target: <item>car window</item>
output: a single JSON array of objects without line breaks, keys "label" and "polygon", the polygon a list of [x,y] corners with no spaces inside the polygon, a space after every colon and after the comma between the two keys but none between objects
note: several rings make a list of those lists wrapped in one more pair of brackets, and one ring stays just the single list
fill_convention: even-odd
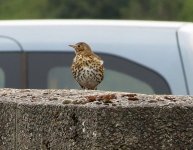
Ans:
[{"label": "car window", "polygon": [[21,54],[18,52],[1,52],[0,59],[0,88],[22,88],[22,72]]},{"label": "car window", "polygon": [[1,67],[0,69],[0,88],[4,88],[5,86],[5,73]]},{"label": "car window", "polygon": [[[157,94],[171,94],[171,90],[166,81],[161,75],[150,69],[142,65],[127,59],[122,58],[117,56],[106,54],[99,54],[104,61],[105,69],[105,74],[104,81],[99,85],[98,89],[103,90],[114,90],[132,92],[136,92],[150,94],[154,93]],[[29,88],[48,88],[61,89],[65,88],[72,89],[70,88],[80,89],[79,85],[75,81],[72,76],[70,68],[74,55],[74,53],[68,52],[29,52],[28,55],[28,64],[29,72],[28,74]]]},{"label": "car window", "polygon": [[[102,90],[121,91],[139,92],[144,93],[155,93],[151,86],[141,80],[138,79],[126,74],[113,70],[109,69],[105,69],[105,76],[103,81],[98,87],[98,89]],[[60,89],[65,88],[69,88],[67,89],[74,88],[80,88],[73,78],[71,72],[70,67],[54,67],[49,70],[47,81],[48,83],[48,88]]]},{"label": "car window", "polygon": [[77,88],[79,87],[78,85],[73,78],[71,72],[70,67],[54,67],[49,70],[47,78],[48,88],[55,89],[60,89],[65,88],[69,89],[73,88]]}]

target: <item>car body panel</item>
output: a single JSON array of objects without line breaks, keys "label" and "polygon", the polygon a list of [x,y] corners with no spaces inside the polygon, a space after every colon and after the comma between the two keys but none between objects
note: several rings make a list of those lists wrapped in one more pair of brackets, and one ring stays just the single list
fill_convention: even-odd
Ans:
[{"label": "car body panel", "polygon": [[178,32],[179,44],[183,61],[184,71],[185,77],[187,81],[189,90],[190,91],[190,95],[193,95],[193,24],[187,24],[187,25],[180,28]]},{"label": "car body panel", "polygon": [[22,50],[22,47],[20,43],[16,40],[14,38],[3,35],[0,35],[0,52],[4,51],[6,52],[10,51],[11,52],[15,51],[13,52],[17,52]]}]

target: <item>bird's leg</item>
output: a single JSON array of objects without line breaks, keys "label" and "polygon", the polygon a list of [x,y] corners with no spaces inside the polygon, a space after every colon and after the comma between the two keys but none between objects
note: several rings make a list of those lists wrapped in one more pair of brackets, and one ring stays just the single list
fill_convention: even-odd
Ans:
[{"label": "bird's leg", "polygon": [[84,89],[86,89],[84,86],[80,85],[82,89],[86,90]]}]

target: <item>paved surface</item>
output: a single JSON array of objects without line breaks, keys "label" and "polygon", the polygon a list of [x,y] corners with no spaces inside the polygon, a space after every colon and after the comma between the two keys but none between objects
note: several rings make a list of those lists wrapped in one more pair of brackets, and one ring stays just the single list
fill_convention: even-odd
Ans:
[{"label": "paved surface", "polygon": [[0,89],[0,150],[15,149],[19,150],[28,149],[58,150],[62,149],[73,150],[77,150],[81,149],[86,150],[100,150],[137,149],[193,149],[193,98],[188,96],[176,96],[164,95],[160,96],[129,93],[95,91],[73,90],[34,90]]}]

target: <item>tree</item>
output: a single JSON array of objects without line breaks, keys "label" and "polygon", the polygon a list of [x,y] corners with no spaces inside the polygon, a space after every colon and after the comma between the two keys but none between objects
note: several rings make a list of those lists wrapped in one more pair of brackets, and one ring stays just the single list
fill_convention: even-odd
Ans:
[{"label": "tree", "polygon": [[43,18],[46,14],[45,10],[47,2],[47,0],[41,0],[35,1],[31,0],[25,1],[27,0],[3,0],[5,1],[1,1],[0,6],[0,19],[30,19]]},{"label": "tree", "polygon": [[179,0],[174,1],[162,0],[157,1],[153,0],[146,1],[134,0],[130,0],[126,6],[121,9],[121,16],[122,18],[135,19],[139,19],[158,20],[176,20],[178,15],[179,11],[183,5],[182,6],[183,1]]},{"label": "tree", "polygon": [[179,20],[186,21],[193,21],[193,16],[192,18],[193,14],[193,1],[191,0],[184,0],[183,6],[181,10],[180,11],[179,9],[180,13],[178,17]]}]

